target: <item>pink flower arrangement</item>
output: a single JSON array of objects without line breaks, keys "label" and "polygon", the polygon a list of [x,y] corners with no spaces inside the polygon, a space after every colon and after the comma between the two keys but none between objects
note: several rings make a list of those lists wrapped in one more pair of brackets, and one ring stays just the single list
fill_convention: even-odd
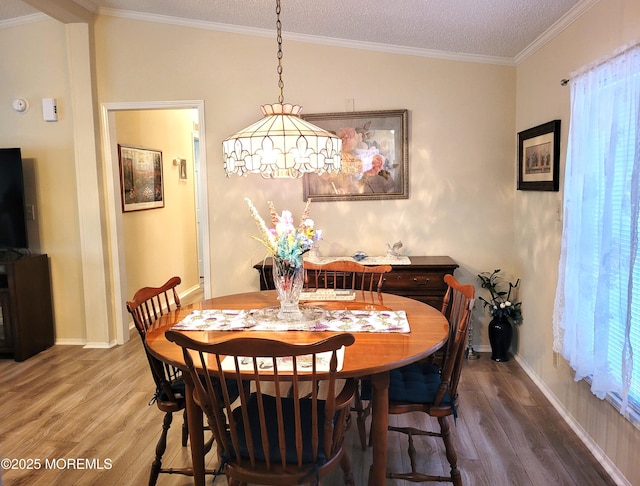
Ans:
[{"label": "pink flower arrangement", "polygon": [[268,227],[249,198],[245,198],[252,217],[256,222],[262,237],[253,237],[265,246],[270,255],[291,267],[298,268],[302,266],[302,255],[311,249],[315,241],[321,238],[321,230],[314,229],[314,221],[309,218],[311,198],[308,200],[298,226],[294,226],[294,221],[291,211],[284,210],[279,216],[272,202],[268,202],[271,219],[272,227]]}]

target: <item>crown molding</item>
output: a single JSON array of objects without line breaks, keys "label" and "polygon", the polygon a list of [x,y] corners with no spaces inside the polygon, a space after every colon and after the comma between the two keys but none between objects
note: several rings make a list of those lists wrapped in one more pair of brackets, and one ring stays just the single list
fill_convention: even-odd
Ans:
[{"label": "crown molding", "polygon": [[36,13],[28,15],[0,21],[0,29],[4,29],[37,22],[45,20],[50,19],[50,17],[43,13]]},{"label": "crown molding", "polygon": [[577,4],[536,39],[527,47],[514,58],[515,65],[519,65],[531,56],[554,38],[593,6],[601,0],[583,0]]},{"label": "crown molding", "polygon": [[[293,33],[284,33],[283,37],[291,40],[329,46],[422,57],[456,61],[511,66],[516,66],[523,62],[554,38],[593,6],[601,0],[584,0],[577,4],[521,52],[513,58],[458,53],[369,42]],[[194,28],[244,35],[273,38],[275,31],[267,29],[253,28],[242,26],[145,13],[116,9],[97,7],[89,0],[74,0],[88,10],[96,14]],[[13,27],[43,20],[49,17],[42,12],[17,18],[0,21],[0,29]]]},{"label": "crown molding", "polygon": [[[415,48],[353,40],[331,38],[304,34],[290,33],[284,33],[282,38],[303,42],[330,46],[414,56],[469,62],[515,66],[515,60],[508,58],[447,52],[429,49]],[[272,38],[275,34],[274,30],[256,28],[227,24],[136,12],[105,8],[99,8],[97,14],[160,23],[237,34]]]}]

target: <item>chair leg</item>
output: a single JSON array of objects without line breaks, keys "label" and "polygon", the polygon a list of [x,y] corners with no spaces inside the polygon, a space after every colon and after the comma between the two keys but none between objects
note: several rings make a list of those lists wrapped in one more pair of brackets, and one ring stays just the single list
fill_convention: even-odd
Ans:
[{"label": "chair leg", "polygon": [[348,486],[355,486],[354,478],[352,472],[351,467],[351,463],[349,455],[345,452],[343,452],[340,462],[341,468],[343,472],[344,484]]},{"label": "chair leg", "polygon": [[370,439],[367,445],[366,424],[366,420],[371,412],[371,400],[367,400],[367,407],[363,406],[363,402],[361,396],[361,389],[364,385],[362,380],[358,380],[358,385],[357,387],[353,405],[350,410],[357,412],[357,424],[359,437],[362,451],[366,451],[368,446],[372,445],[371,441]]},{"label": "chair leg", "polygon": [[167,441],[167,434],[172,422],[172,412],[167,412],[164,417],[162,431],[161,435],[156,447],[156,455],[151,467],[149,482],[149,486],[155,486],[161,469],[162,461],[162,457],[166,449]]},{"label": "chair leg", "polygon": [[371,407],[371,402],[369,401],[366,407],[364,407],[361,398],[357,392],[354,402],[353,410],[355,410],[357,414],[357,422],[358,432],[362,450],[366,451],[367,447],[366,424],[366,420],[370,413]]},{"label": "chair leg", "polygon": [[182,447],[186,447],[187,446],[188,438],[188,428],[187,411],[185,407],[183,414],[182,435]]},{"label": "chair leg", "polygon": [[441,433],[444,443],[446,451],[446,456],[451,468],[451,479],[454,486],[462,486],[461,475],[457,467],[457,455],[454,448],[452,439],[451,439],[449,423],[446,417],[438,417],[438,421],[440,425]]}]

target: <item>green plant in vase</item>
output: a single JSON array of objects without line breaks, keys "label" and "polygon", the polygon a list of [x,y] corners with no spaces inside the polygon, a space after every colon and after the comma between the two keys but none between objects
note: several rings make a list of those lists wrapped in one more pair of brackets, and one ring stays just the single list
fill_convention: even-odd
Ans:
[{"label": "green plant in vase", "polygon": [[491,298],[478,297],[493,318],[489,324],[488,330],[492,353],[491,359],[498,361],[507,361],[512,335],[512,328],[511,323],[518,323],[522,322],[521,302],[512,302],[512,291],[518,287],[520,280],[518,279],[513,283],[504,279],[501,275],[501,270],[497,269],[492,272],[483,272],[478,275],[482,288],[488,290]]}]

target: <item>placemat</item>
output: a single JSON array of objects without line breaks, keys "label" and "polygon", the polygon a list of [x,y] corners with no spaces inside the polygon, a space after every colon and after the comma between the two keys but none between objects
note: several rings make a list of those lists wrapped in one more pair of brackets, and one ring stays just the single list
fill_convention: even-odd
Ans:
[{"label": "placemat", "polygon": [[214,309],[194,310],[181,321],[171,328],[177,330],[220,331],[297,331],[373,332],[385,332],[406,333],[410,332],[410,328],[405,311],[377,310],[324,310],[317,307],[309,307],[301,306],[304,315],[312,315],[316,317],[301,322],[278,320],[275,316],[278,312],[270,312],[279,308],[244,310],[220,310]]}]

